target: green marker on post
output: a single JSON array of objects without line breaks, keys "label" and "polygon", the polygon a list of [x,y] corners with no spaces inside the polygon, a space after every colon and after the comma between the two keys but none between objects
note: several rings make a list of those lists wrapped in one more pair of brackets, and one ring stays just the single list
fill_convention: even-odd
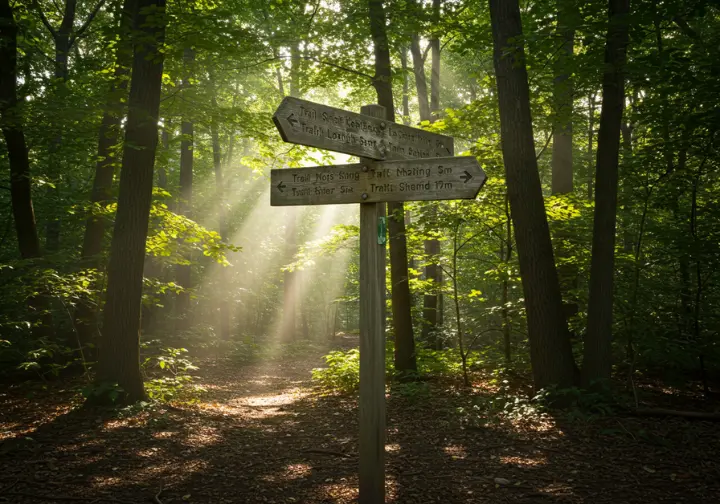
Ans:
[{"label": "green marker on post", "polygon": [[377,243],[380,245],[385,245],[387,240],[386,236],[387,228],[387,216],[380,216],[378,223],[378,230]]}]

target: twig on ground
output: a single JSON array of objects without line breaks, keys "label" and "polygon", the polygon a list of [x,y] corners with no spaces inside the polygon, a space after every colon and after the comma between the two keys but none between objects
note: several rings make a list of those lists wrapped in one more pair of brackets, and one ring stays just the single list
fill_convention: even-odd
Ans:
[{"label": "twig on ground", "polygon": [[25,492],[3,492],[3,496],[13,496],[24,497],[48,501],[78,501],[94,503],[95,502],[110,502],[118,504],[136,504],[135,502],[116,499],[109,497],[79,497],[56,495],[44,495]]},{"label": "twig on ground", "polygon": [[162,484],[157,494],[155,494],[154,498],[154,502],[157,504],[165,504],[161,501],[160,496],[163,491],[163,487]]},{"label": "twig on ground", "polygon": [[7,487],[0,490],[0,494],[7,492],[13,488],[19,483],[20,479],[15,478],[17,479]]},{"label": "twig on ground", "polygon": [[307,449],[301,451],[304,453],[309,453],[325,455],[336,456],[344,458],[349,458],[352,456],[349,454],[337,451],[320,449]]}]

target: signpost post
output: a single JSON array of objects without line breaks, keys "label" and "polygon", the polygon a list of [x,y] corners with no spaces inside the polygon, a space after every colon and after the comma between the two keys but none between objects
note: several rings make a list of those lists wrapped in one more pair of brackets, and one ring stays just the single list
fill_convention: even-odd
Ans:
[{"label": "signpost post", "polygon": [[385,302],[385,241],[384,232],[385,202],[394,201],[461,199],[474,199],[486,180],[486,175],[474,157],[454,157],[453,138],[386,121],[384,107],[377,105],[363,106],[360,114],[286,96],[272,118],[284,141],[359,156],[361,163],[354,164],[278,170],[271,170],[271,205],[276,206],[360,203],[360,395],[359,504],[379,504],[385,501],[384,455],[385,450],[385,357],[384,324]]}]

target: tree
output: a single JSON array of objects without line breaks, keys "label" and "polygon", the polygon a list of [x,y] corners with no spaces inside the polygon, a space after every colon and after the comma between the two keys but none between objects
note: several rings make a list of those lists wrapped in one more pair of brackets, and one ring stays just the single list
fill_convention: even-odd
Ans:
[{"label": "tree", "polygon": [[158,121],[163,64],[163,47],[165,31],[165,0],[138,0],[138,13],[135,20],[134,54],[117,210],[109,260],[107,296],[103,317],[103,325],[97,379],[103,391],[113,391],[107,385],[121,388],[120,401],[129,403],[142,399],[145,395],[139,360],[139,337],[144,258],[152,194],[154,159],[158,141]]},{"label": "tree", "polygon": [[611,345],[613,310],[614,251],[618,192],[618,164],[622,118],[625,98],[624,88],[626,53],[629,36],[629,22],[630,0],[609,0],[609,22],[606,43],[601,112],[599,127],[596,168],[595,201],[587,327],[583,359],[583,380],[586,385],[609,378],[611,369]]},{"label": "tree", "polygon": [[535,386],[538,390],[551,385],[570,386],[574,383],[574,364],[555,265],[534,147],[528,83],[523,42],[523,35],[518,0],[489,0],[494,46],[494,63],[496,72],[502,146],[507,188],[516,241],[526,309],[532,367]]},{"label": "tree", "polygon": [[[117,160],[115,156],[115,149],[120,139],[121,121],[124,114],[130,68],[132,64],[132,44],[130,31],[137,6],[137,0],[125,0],[120,8],[119,42],[117,49],[114,75],[110,85],[99,131],[97,159],[91,195],[91,208],[86,223],[81,252],[81,257],[86,266],[99,268],[107,220],[104,216],[104,207],[111,201],[111,191]],[[75,314],[75,325],[80,343],[84,346],[94,344],[98,333],[96,308],[94,303],[85,302],[80,304]]]},{"label": "tree", "polygon": [[24,259],[36,258],[41,254],[31,194],[30,168],[27,145],[23,128],[22,112],[17,97],[17,43],[18,29],[9,0],[0,0],[0,124],[7,148],[10,167],[10,181],[11,203],[20,255]]},{"label": "tree", "polygon": [[[55,56],[54,61],[54,72],[55,84],[59,90],[58,101],[62,101],[66,94],[65,86],[69,75],[69,68],[68,64],[70,53],[79,38],[83,36],[104,4],[106,0],[98,0],[93,9],[88,15],[84,23],[76,30],[75,25],[77,6],[77,0],[66,0],[64,6],[60,25],[56,28],[52,26],[39,4],[35,3],[36,9],[41,20],[53,39]],[[46,227],[46,249],[53,251],[59,250],[60,245],[61,224],[58,217],[54,216],[48,220]],[[57,162],[56,155],[62,143],[62,132],[58,122],[56,126],[58,130],[52,141],[49,154],[50,162],[50,172],[54,171],[56,176],[58,170],[54,167]],[[48,195],[57,199],[57,191],[51,185],[47,185]]]},{"label": "tree", "polygon": [[574,0],[558,0],[556,38],[560,45],[554,67],[555,72],[553,91],[553,114],[554,118],[552,136],[553,140],[552,157],[552,194],[558,194],[572,193],[573,189],[573,128],[572,124],[573,104],[573,83],[570,66],[572,62],[575,32],[575,11]]},{"label": "tree", "polygon": [[[388,212],[388,229],[390,240],[391,286],[393,325],[395,341],[395,371],[402,375],[417,371],[411,311],[411,302],[408,277],[407,244],[405,234],[405,215],[403,202],[391,202],[387,204]],[[373,43],[375,60],[375,75],[372,82],[377,94],[378,104],[385,107],[388,121],[395,121],[390,54],[386,29],[385,11],[382,0],[368,0],[370,28]]]},{"label": "tree", "polygon": [[[184,115],[181,125],[180,164],[180,185],[178,203],[178,212],[187,217],[192,216],[193,175],[194,153],[194,121],[189,117]],[[189,290],[192,286],[192,269],[190,264],[179,264],[176,273],[177,282],[183,289],[176,298],[175,311],[178,322],[177,329],[184,330],[191,326],[190,307],[190,294]],[[184,75],[182,84],[182,88],[186,90],[190,88],[190,77],[195,58],[194,50],[187,46],[183,52]]]}]

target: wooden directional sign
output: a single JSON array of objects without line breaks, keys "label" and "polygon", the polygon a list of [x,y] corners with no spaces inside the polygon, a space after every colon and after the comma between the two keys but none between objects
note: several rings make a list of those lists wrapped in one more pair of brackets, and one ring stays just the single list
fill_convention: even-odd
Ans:
[{"label": "wooden directional sign", "polygon": [[274,114],[273,120],[284,141],[377,160],[408,159],[415,159],[452,156],[454,152],[453,139],[450,137],[399,124],[382,119],[339,109],[291,97],[285,97]]},{"label": "wooden directional sign", "polygon": [[446,157],[405,161],[379,161],[366,164],[350,164],[291,169],[275,169],[271,171],[271,206],[363,203],[397,201],[463,199],[474,199],[486,179],[486,175],[474,157]]}]

